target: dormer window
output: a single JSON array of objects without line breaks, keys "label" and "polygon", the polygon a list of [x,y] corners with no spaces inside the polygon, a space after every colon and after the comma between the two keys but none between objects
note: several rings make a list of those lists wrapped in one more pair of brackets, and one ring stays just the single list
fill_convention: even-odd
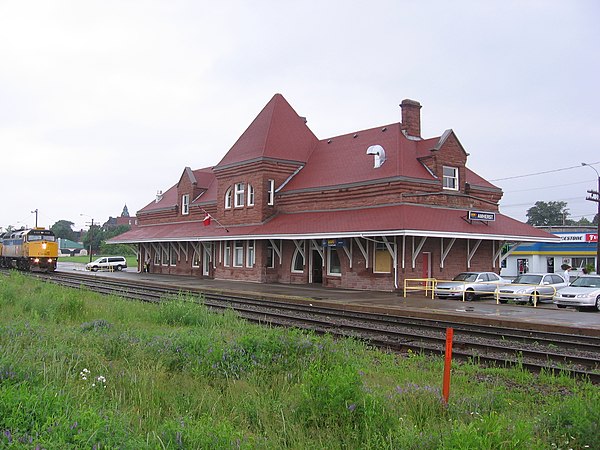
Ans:
[{"label": "dormer window", "polygon": [[254,206],[254,189],[252,185],[250,184],[248,184],[247,201],[247,205],[250,206]]},{"label": "dormer window", "polygon": [[268,182],[267,201],[267,205],[271,206],[274,205],[275,182],[275,181],[271,179]]},{"label": "dormer window", "polygon": [[459,178],[458,180],[459,175],[458,168],[454,167],[444,166],[443,169],[443,188],[451,190],[459,190]]},{"label": "dormer window", "polygon": [[244,193],[244,184],[242,183],[236,183],[235,186],[235,207],[243,207],[245,198]]},{"label": "dormer window", "polygon": [[225,196],[225,201],[224,205],[225,209],[231,209],[232,205],[232,189],[231,187],[226,191]]},{"label": "dormer window", "polygon": [[189,213],[189,194],[184,194],[183,196],[182,194],[181,209],[181,214],[184,215],[188,215]]}]

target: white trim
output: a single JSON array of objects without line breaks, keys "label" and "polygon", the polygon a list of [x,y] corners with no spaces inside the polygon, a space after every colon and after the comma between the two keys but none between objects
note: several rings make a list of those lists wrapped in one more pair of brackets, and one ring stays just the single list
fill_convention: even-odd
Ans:
[{"label": "white trim", "polygon": [[417,246],[416,250],[415,247],[415,236],[413,236],[412,243],[412,269],[415,269],[416,265],[416,259],[418,256],[424,245],[426,240],[427,240],[427,237],[422,237],[421,240]]},{"label": "white trim", "polygon": [[367,269],[369,268],[368,245],[368,240],[367,243],[366,248],[365,248],[360,240],[362,238],[354,237],[353,239],[357,244],[362,254],[365,259],[366,265],[365,263],[365,268]]},{"label": "white trim", "polygon": [[[271,242],[272,247],[279,258],[279,265],[283,264],[282,263],[282,252],[281,247],[282,249],[282,243],[280,239],[279,241],[279,245],[278,247],[274,239],[269,239],[270,244]],[[273,262],[275,266],[275,261],[273,261]]]},{"label": "white trim", "polygon": [[456,238],[452,238],[446,249],[444,249],[444,239],[442,236],[441,241],[441,253],[440,264],[440,268],[444,268],[444,262],[453,246],[456,240]]},{"label": "white trim", "polygon": [[[384,236],[396,236],[444,238],[479,239],[488,241],[491,240],[502,240],[510,242],[519,242],[523,243],[530,242],[560,242],[560,238],[547,238],[513,235],[488,234],[453,232],[452,231],[444,232],[429,231],[417,230],[382,230],[380,231],[372,231],[335,232],[335,236],[339,238],[374,238]],[[319,240],[331,238],[333,233],[314,233],[312,234],[274,234],[266,235],[260,234],[252,235],[248,234],[236,235],[204,236],[184,236],[176,238],[144,239],[130,240],[126,240],[114,242],[108,241],[109,244],[114,243],[122,244],[155,243],[174,241],[208,241],[219,240],[224,241],[240,239],[253,239],[258,240],[273,239],[296,240],[314,239]]]},{"label": "white trim", "polygon": [[477,239],[474,247],[472,251],[469,250],[470,246],[470,240],[467,240],[467,251],[468,255],[467,264],[467,268],[471,268],[471,261],[475,253],[479,247],[482,242],[482,239]]}]

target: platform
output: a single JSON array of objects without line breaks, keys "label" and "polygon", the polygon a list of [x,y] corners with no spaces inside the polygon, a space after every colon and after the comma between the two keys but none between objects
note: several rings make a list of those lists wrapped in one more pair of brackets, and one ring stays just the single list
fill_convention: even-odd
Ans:
[{"label": "platform", "polygon": [[[581,312],[571,308],[559,309],[553,304],[549,303],[538,304],[536,308],[528,305],[498,304],[492,299],[483,299],[471,302],[448,299],[432,299],[412,293],[405,298],[401,294],[394,292],[364,291],[337,289],[328,289],[314,285],[266,284],[227,280],[201,279],[189,276],[168,275],[148,273],[139,273],[134,269],[129,268],[121,272],[94,272],[94,276],[141,280],[145,282],[177,287],[197,292],[221,293],[263,299],[275,299],[298,303],[328,306],[351,311],[373,312],[424,318],[482,324],[539,331],[552,331],[600,337],[600,312],[588,311]],[[79,264],[59,262],[58,272],[82,271],[84,266]]]}]

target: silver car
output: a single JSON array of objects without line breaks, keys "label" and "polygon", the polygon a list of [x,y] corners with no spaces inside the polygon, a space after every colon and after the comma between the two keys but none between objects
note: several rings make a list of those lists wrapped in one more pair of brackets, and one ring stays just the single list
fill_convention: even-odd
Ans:
[{"label": "silver car", "polygon": [[520,275],[513,280],[511,284],[500,287],[497,293],[500,303],[507,303],[510,299],[520,304],[528,303],[533,304],[545,301],[551,301],[558,290],[567,286],[568,284],[560,275],[553,273],[529,273]]},{"label": "silver car", "polygon": [[572,282],[570,286],[560,290],[554,297],[554,302],[558,308],[565,308],[568,306],[573,306],[580,310],[590,308],[600,311],[600,275],[583,275]]},{"label": "silver car", "polygon": [[435,295],[439,298],[463,298],[468,301],[487,295],[493,295],[495,291],[500,284],[509,283],[494,272],[462,272],[455,276],[452,281],[443,281],[436,284],[435,291]]}]

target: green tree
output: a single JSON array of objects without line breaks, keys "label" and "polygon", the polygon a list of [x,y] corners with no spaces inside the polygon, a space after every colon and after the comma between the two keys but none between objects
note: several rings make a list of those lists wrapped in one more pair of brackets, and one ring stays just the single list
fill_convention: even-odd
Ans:
[{"label": "green tree", "polygon": [[50,229],[55,235],[58,238],[67,239],[72,241],[76,241],[76,235],[72,228],[75,223],[65,220],[60,220],[53,224]]},{"label": "green tree", "polygon": [[549,201],[551,202],[537,201],[535,205],[527,210],[528,224],[536,226],[556,226],[569,224],[571,221],[567,219],[569,212],[566,202],[558,201]]},{"label": "green tree", "polygon": [[130,225],[119,225],[117,227],[105,230],[103,233],[103,238],[102,242],[100,246],[100,250],[101,254],[105,255],[109,254],[116,255],[121,255],[126,256],[131,255],[135,255],[136,252],[135,247],[127,244],[106,244],[105,241],[113,237],[121,234],[131,229]]}]

